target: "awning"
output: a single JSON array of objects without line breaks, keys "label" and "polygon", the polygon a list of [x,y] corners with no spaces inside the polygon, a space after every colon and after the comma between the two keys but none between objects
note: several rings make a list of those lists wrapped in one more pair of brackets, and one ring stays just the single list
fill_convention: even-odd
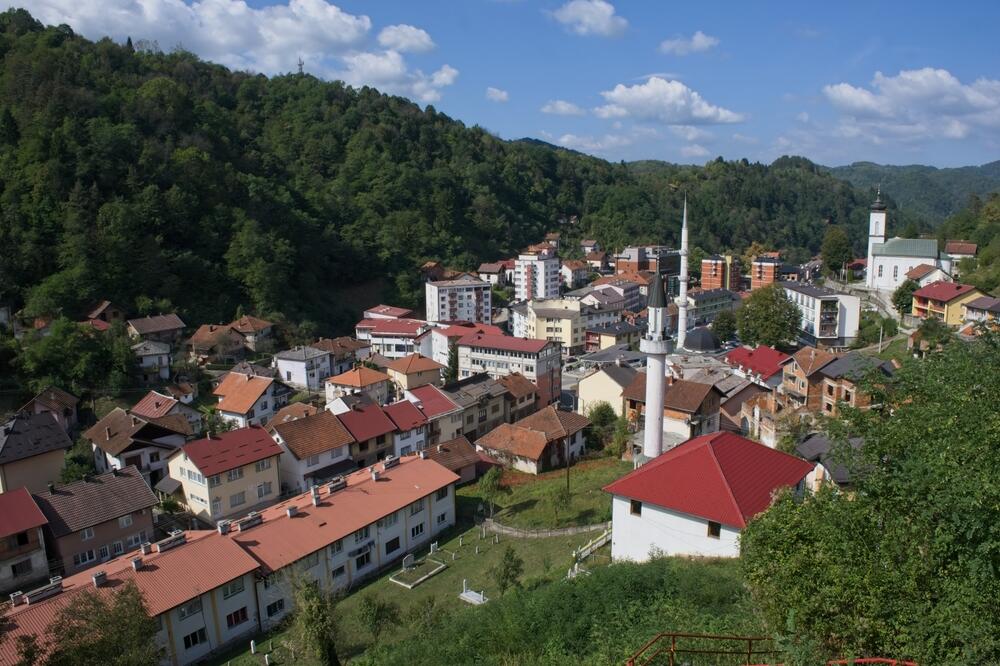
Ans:
[{"label": "awning", "polygon": [[166,476],[155,485],[155,490],[170,495],[177,491],[181,486],[181,482],[178,480],[168,476]]}]

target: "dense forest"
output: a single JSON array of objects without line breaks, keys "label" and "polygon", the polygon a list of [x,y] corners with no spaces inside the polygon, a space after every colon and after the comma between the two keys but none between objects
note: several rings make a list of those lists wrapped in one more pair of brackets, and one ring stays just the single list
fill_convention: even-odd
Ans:
[{"label": "dense forest", "polygon": [[974,285],[985,292],[996,294],[1000,293],[1000,194],[994,194],[984,201],[973,194],[968,205],[950,218],[937,229],[938,240],[953,239],[963,239],[978,244],[978,256],[974,259],[965,259],[957,266],[961,281]]},{"label": "dense forest", "polygon": [[784,249],[794,262],[817,253],[827,225],[844,225],[857,252],[863,250],[871,188],[856,189],[802,158],[783,158],[770,165],[715,160],[704,167],[619,165],[537,142],[505,141],[405,99],[299,74],[269,78],[202,62],[192,53],[82,39],[65,26],[44,27],[22,9],[0,14],[0,242],[0,298],[26,314],[80,317],[91,303],[107,297],[141,314],[175,308],[189,324],[229,319],[240,308],[282,321],[303,322],[319,332],[334,333],[349,327],[365,295],[419,307],[422,296],[418,266],[432,259],[463,270],[510,254],[557,228],[569,238],[592,236],[612,248],[635,242],[675,242],[684,192],[690,200],[693,244],[704,251],[741,250],[754,241]]}]

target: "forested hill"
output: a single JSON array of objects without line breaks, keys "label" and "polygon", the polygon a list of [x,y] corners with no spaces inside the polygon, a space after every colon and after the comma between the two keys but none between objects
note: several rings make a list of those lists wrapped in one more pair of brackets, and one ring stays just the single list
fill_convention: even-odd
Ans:
[{"label": "forested hill", "polygon": [[894,166],[863,162],[829,169],[830,173],[859,187],[870,187],[872,183],[881,183],[884,190],[893,194],[900,207],[934,224],[938,224],[968,205],[972,195],[984,198],[989,194],[1000,190],[1000,160],[979,166],[940,169],[921,165]]},{"label": "forested hill", "polygon": [[362,304],[343,290],[384,276],[385,299],[418,306],[423,296],[416,267],[432,258],[461,269],[511,254],[576,215],[580,223],[561,227],[567,237],[592,236],[615,248],[629,242],[673,242],[677,235],[683,191],[689,194],[694,244],[707,251],[742,248],[754,240],[791,250],[798,259],[818,250],[827,224],[845,224],[859,250],[863,247],[870,190],[855,189],[801,158],[784,158],[772,165],[715,161],[702,168],[666,166],[640,174],[625,166],[531,142],[506,142],[406,100],[301,74],[267,78],[204,63],[191,54],[141,51],[106,40],[90,43],[64,26],[44,28],[21,9],[0,14],[0,288],[0,297],[30,313],[81,316],[88,304],[106,297],[142,313],[177,308],[188,323],[227,320],[241,306],[264,316],[312,322],[325,334],[344,330]]}]

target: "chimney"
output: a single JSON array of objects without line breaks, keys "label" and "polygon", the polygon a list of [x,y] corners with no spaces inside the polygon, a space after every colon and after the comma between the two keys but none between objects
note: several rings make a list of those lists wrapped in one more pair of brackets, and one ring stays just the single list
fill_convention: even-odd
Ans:
[{"label": "chimney", "polygon": [[377,482],[379,478],[379,472],[375,468],[374,466],[370,468],[370,470],[372,481],[376,481]]},{"label": "chimney", "polygon": [[105,426],[105,433],[106,439],[110,440],[111,436],[111,430],[109,426]]},{"label": "chimney", "polygon": [[320,502],[320,496],[318,492],[318,491],[313,493],[312,498],[312,502],[313,506],[319,506]]},{"label": "chimney", "polygon": [[16,606],[21,603],[24,597],[24,593],[21,591],[17,591],[10,594],[10,600],[12,605]]},{"label": "chimney", "polygon": [[427,459],[427,453],[426,449],[423,449],[419,451],[419,455],[420,459]]},{"label": "chimney", "polygon": [[442,444],[438,444],[437,447],[437,451],[439,452],[443,452],[444,449]]},{"label": "chimney", "polygon": [[132,567],[134,571],[139,571],[142,567],[142,563],[143,561],[141,556],[136,556],[131,558],[130,562]]},{"label": "chimney", "polygon": [[297,507],[293,505],[286,508],[286,513],[287,517],[291,518],[297,515],[298,509]]},{"label": "chimney", "polygon": [[137,416],[136,418],[133,414],[131,417],[131,422],[132,426],[133,426],[137,425],[138,421]]},{"label": "chimney", "polygon": [[230,530],[230,520],[220,520],[217,524],[217,529],[219,534],[223,535],[227,534]]},{"label": "chimney", "polygon": [[142,543],[140,547],[140,552],[144,555],[149,555],[152,551],[152,544],[148,541]]},{"label": "chimney", "polygon": [[105,571],[101,570],[96,572],[92,576],[92,580],[95,588],[98,588],[105,584],[107,580],[107,575]]},{"label": "chimney", "polygon": [[120,470],[117,468],[112,467],[112,473],[115,477],[119,476]]},{"label": "chimney", "polygon": [[55,492],[55,484],[51,482],[50,481],[47,485],[48,492],[51,494]]}]

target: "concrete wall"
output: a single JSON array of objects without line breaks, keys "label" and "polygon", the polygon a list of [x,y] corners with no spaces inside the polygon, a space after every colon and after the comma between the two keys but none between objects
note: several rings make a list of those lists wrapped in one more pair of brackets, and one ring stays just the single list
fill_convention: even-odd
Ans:
[{"label": "concrete wall", "polygon": [[739,553],[739,530],[723,525],[719,538],[708,537],[708,520],[643,503],[640,516],[631,515],[630,499],[615,495],[612,501],[612,560],[647,561],[655,551],[667,555],[707,556],[716,557],[737,557]]},{"label": "concrete wall", "polygon": [[16,461],[0,466],[0,492],[8,492],[24,486],[31,492],[41,492],[46,490],[49,483],[60,481],[65,459],[65,450],[59,449]]}]

